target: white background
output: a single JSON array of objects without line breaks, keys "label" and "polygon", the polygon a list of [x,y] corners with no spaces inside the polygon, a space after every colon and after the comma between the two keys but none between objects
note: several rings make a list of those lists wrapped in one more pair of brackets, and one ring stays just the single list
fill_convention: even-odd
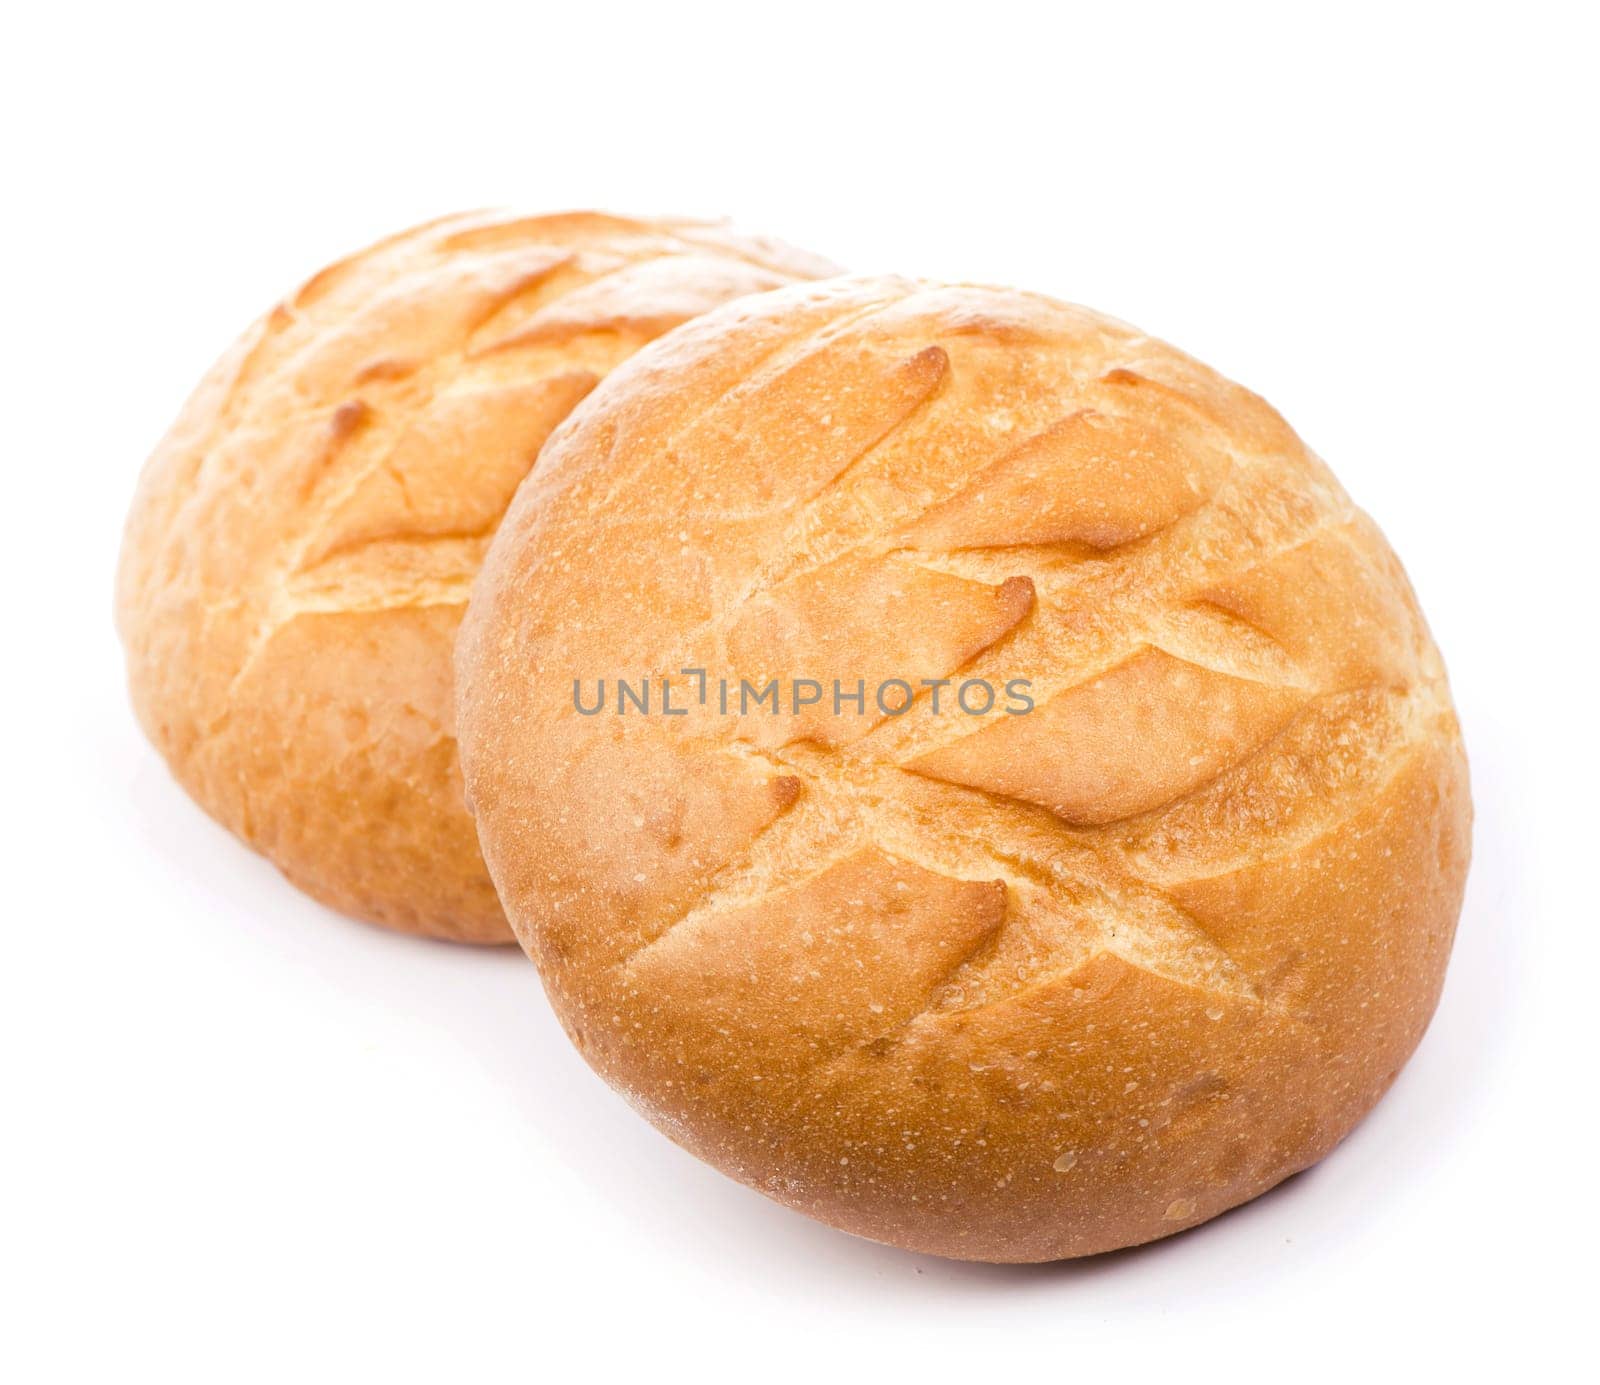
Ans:
[{"label": "white background", "polygon": [[[3,288],[5,870],[0,1373],[19,1381],[486,1380],[691,1374],[704,1380],[986,1375],[1005,1380],[1322,1378],[1471,1365],[1518,1373],[1589,1340],[1595,1215],[1595,666],[1597,107],[1589,7],[1131,6],[765,6],[392,4],[36,6],[5,21]],[[1477,797],[1476,857],[1445,1001],[1420,1053],[1373,1118],[1319,1168],[1212,1225],[1150,1248],[1053,1268],[990,1268],[912,1257],[816,1226],[703,1168],[625,1110],[567,1047],[523,958],[410,941],[339,919],[306,901],[189,805],[139,736],[125,702],[109,604],[120,523],[139,465],[205,367],[249,320],[325,261],[392,230],[453,209],[493,204],[725,214],[863,269],[1009,282],[1092,304],[1173,341],[1271,398],[1378,519],[1407,564],[1453,673]]]}]

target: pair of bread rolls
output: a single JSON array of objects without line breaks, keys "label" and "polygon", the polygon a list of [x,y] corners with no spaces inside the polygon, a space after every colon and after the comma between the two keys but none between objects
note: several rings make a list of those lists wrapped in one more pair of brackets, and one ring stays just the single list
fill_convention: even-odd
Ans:
[{"label": "pair of bread rolls", "polygon": [[811,257],[700,225],[569,217],[453,219],[401,236],[317,276],[219,363],[147,469],[128,527],[118,610],[140,719],[195,799],[313,894],[357,916],[439,937],[520,941],[585,1058],[669,1136],[734,1177],[835,1226],[897,1245],[970,1260],[1041,1261],[1144,1242],[1216,1216],[1320,1158],[1372,1107],[1416,1045],[1438,1000],[1467,868],[1470,822],[1465,760],[1442,666],[1398,561],[1332,476],[1266,404],[1176,351],[1089,311],[1014,291],[834,277]]}]

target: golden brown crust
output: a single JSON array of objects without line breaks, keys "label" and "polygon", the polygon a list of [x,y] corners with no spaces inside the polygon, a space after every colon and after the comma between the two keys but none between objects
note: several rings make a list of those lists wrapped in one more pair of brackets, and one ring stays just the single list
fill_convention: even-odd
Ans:
[{"label": "golden brown crust", "polygon": [[[1405,578],[1383,539],[1270,407],[1169,347],[1084,310],[1017,293],[866,279],[792,288],[712,313],[641,353],[605,383],[518,493],[476,588],[456,654],[463,762],[489,869],[567,1029],[592,1064],[670,1136],[731,1175],[845,1230],[925,1251],[983,1260],[1044,1260],[1146,1241],[1213,1217],[1320,1158],[1371,1108],[1419,1040],[1437,1000],[1466,874],[1470,815],[1465,762],[1442,668]],[[724,714],[679,687],[688,716],[577,715],[572,682],[668,675],[692,666],[738,678],[1030,678],[1034,712],[935,716],[925,691],[903,715]]]},{"label": "golden brown crust", "polygon": [[323,270],[256,324],[210,373],[145,468],[128,522],[118,582],[118,613],[135,707],[148,733],[195,800],[313,895],[348,913],[408,931],[485,943],[511,940],[463,804],[453,736],[450,652],[469,585],[504,508],[550,432],[611,368],[661,332],[728,299],[830,271],[821,261],[711,225],[574,213],[540,217],[475,214],[448,218],[394,237]]}]

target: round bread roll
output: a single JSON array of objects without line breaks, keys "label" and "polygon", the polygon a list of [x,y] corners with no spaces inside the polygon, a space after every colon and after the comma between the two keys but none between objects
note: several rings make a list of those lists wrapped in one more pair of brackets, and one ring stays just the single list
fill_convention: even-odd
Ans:
[{"label": "round bread roll", "polygon": [[126,647],[133,702],[146,731],[189,793],[224,825],[271,859],[304,891],[346,913],[405,931],[474,942],[511,942],[462,800],[452,715],[451,648],[470,584],[507,503],[553,428],[616,364],[677,323],[738,296],[832,271],[825,263],[773,243],[702,224],[579,213],[532,217],[480,214],[453,217],[406,232],[323,270],[251,328],[204,380],[145,468],[128,522],[118,581],[118,623]]},{"label": "round bread roll", "polygon": [[988,1261],[1043,1261],[1146,1242],[1214,1217],[1323,1157],[1376,1102],[1419,1041],[1439,995],[1468,866],[1470,813],[1465,759],[1443,669],[1401,567],[1378,531],[1270,407],[1172,348],[1091,312],[1015,291],[840,279],[747,299],[687,325],[619,369],[548,447],[492,545],[457,647],[458,704],[467,792],[499,895],[570,1036],[594,1067],[667,1135],[732,1176],[835,1227],[921,1252]]}]

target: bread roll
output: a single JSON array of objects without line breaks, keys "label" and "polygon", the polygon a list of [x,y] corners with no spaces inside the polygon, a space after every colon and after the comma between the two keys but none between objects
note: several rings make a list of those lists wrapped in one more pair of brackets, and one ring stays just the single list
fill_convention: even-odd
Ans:
[{"label": "bread roll", "polygon": [[550,432],[606,372],[665,329],[731,298],[828,271],[824,263],[777,245],[698,224],[583,213],[525,218],[481,214],[455,217],[404,233],[323,270],[251,328],[205,379],[145,468],[128,522],[118,582],[118,616],[137,715],[182,784],[204,808],[314,896],[349,914],[408,931],[477,942],[511,941],[462,802],[451,706],[450,652],[468,588],[504,508]]},{"label": "bread roll", "polygon": [[[1172,348],[1089,311],[1018,292],[846,279],[751,298],[687,325],[617,371],[547,450],[492,545],[457,648],[458,701],[466,782],[492,877],[570,1035],[592,1065],[671,1138],[751,1187],[849,1232],[916,1250],[985,1261],[1042,1261],[1141,1243],[1205,1221],[1321,1158],[1371,1109],[1416,1045],[1437,1002],[1467,870],[1470,814],[1465,758],[1442,666],[1399,563],[1375,527],[1270,407]],[[721,707],[721,681],[763,692],[777,679],[779,703]]]}]

